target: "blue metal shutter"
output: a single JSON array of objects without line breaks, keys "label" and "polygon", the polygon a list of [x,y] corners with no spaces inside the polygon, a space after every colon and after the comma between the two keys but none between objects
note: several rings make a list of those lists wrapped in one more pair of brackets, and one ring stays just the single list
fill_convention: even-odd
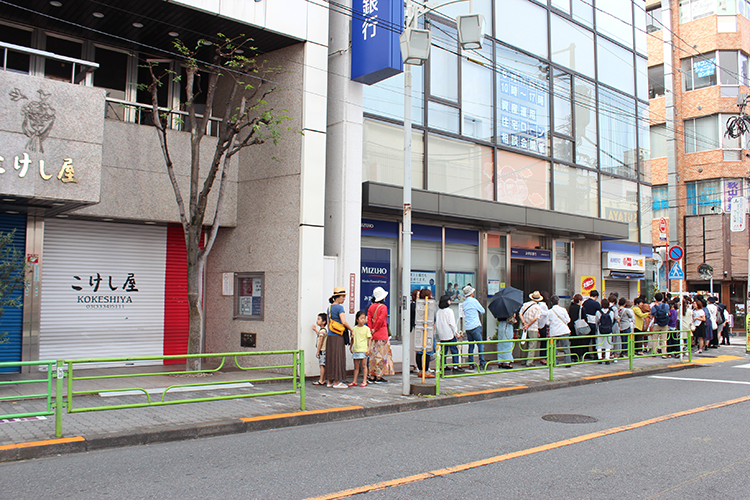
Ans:
[{"label": "blue metal shutter", "polygon": [[[23,308],[5,307],[0,322],[0,334],[8,332],[7,343],[0,343],[0,362],[22,361]],[[25,260],[26,234],[26,215],[3,214],[0,218],[0,232],[9,232],[16,229],[12,245]],[[0,372],[6,373],[11,372],[19,372],[21,368],[0,368]],[[23,288],[19,287],[11,297],[22,297]]]}]

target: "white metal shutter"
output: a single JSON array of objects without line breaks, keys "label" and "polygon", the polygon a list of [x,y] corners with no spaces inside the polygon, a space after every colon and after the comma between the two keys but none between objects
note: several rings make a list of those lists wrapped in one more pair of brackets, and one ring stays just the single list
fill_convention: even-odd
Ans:
[{"label": "white metal shutter", "polygon": [[630,282],[626,280],[613,280],[607,279],[605,286],[605,294],[607,298],[611,293],[616,292],[618,293],[620,298],[624,297],[630,300],[636,298],[630,296]]},{"label": "white metal shutter", "polygon": [[[40,359],[124,357],[163,355],[166,241],[166,227],[53,219],[47,219],[45,223],[42,268],[40,339]],[[127,279],[131,274],[135,285],[128,284]],[[137,364],[161,364],[160,360]]]}]

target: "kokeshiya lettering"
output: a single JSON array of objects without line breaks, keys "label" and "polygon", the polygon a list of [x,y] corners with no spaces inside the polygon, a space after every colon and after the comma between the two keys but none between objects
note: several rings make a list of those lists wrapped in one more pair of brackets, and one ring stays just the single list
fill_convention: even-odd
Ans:
[{"label": "kokeshiya lettering", "polygon": [[128,296],[116,295],[107,295],[99,296],[87,295],[82,296],[78,296],[77,303],[83,303],[87,304],[92,303],[115,304],[119,304],[132,303],[132,297]]}]

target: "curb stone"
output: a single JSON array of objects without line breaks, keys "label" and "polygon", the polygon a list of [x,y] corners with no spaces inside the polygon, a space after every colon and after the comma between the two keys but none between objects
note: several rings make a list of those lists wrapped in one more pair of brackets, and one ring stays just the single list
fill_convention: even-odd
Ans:
[{"label": "curb stone", "polygon": [[482,401],[499,398],[606,382],[656,374],[680,371],[688,369],[701,368],[699,364],[687,363],[686,364],[644,369],[595,379],[578,379],[566,381],[540,383],[508,390],[461,396],[454,394],[438,397],[411,397],[410,401],[320,413],[293,415],[254,421],[224,420],[198,425],[190,424],[154,429],[147,429],[139,433],[125,432],[93,436],[81,441],[45,445],[23,446],[0,449],[0,463],[122,447],[163,443],[260,431],[274,429],[386,415]]}]

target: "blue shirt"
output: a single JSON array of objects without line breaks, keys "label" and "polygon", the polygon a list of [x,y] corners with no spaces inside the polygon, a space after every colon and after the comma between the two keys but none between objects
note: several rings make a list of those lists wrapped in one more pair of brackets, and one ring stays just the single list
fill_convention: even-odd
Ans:
[{"label": "blue shirt", "polygon": [[[340,304],[333,304],[329,307],[330,311],[329,319],[334,320],[340,322],[340,314],[345,313],[344,307]],[[341,336],[331,332],[330,327],[328,330],[328,335]]]},{"label": "blue shirt", "polygon": [[464,326],[466,330],[471,330],[481,326],[480,314],[484,314],[485,310],[477,300],[473,297],[468,297],[463,301]]}]

